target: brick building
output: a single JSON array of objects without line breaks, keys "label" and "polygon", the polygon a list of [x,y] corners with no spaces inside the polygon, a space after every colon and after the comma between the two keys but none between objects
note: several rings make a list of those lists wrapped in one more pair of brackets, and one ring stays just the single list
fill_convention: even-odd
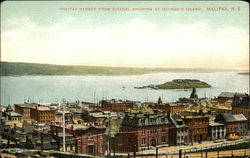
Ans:
[{"label": "brick building", "polygon": [[[75,143],[75,147],[70,146],[66,146],[66,148],[71,149],[75,149],[75,151],[76,153],[87,154],[91,155],[102,156],[105,154],[106,144],[106,137],[105,135],[106,127],[102,126],[88,126],[80,124],[67,124],[65,130],[66,134],[71,135],[73,136]],[[55,134],[60,133],[62,130],[62,126],[55,125],[51,125],[52,132],[53,130]]]},{"label": "brick building", "polygon": [[227,129],[226,131],[227,135],[226,136],[228,137],[238,135],[238,136],[242,136],[247,135],[248,129],[248,122],[246,118],[245,118],[243,114],[235,114],[225,113],[223,114],[217,115],[215,119],[215,122],[223,123],[226,124]]},{"label": "brick building", "polygon": [[165,113],[159,113],[155,111],[154,112],[154,113],[147,114],[143,113],[126,113],[121,126],[122,136],[122,151],[128,152],[135,151],[141,151],[145,149],[148,149],[153,148],[157,146],[164,146],[168,145],[169,121],[168,123],[167,114]]},{"label": "brick building", "polygon": [[47,107],[34,107],[36,108],[31,108],[30,111],[31,118],[38,122],[39,123],[50,123],[50,122],[55,120],[55,110],[53,110]]},{"label": "brick building", "polygon": [[205,141],[209,140],[208,139],[208,135],[209,117],[207,116],[187,116],[183,118],[183,119],[185,123],[188,127],[189,129],[188,134],[189,132],[189,139],[190,143]]},{"label": "brick building", "polygon": [[184,108],[184,105],[186,104],[178,103],[168,103],[167,105],[166,103],[167,111],[167,112],[174,113],[174,114],[178,114],[182,112]]},{"label": "brick building", "polygon": [[247,94],[238,94],[237,92],[234,96],[232,104],[232,113],[235,114],[243,114],[248,120],[248,128],[250,128],[250,96]]},{"label": "brick building", "polygon": [[33,103],[28,103],[30,104],[26,103],[28,104],[14,104],[15,108],[15,112],[16,112],[22,115],[23,117],[23,119],[30,119],[31,117],[31,108],[34,108],[40,106],[39,104]]},{"label": "brick building", "polygon": [[221,103],[225,103],[227,101],[232,101],[234,97],[234,94],[236,93],[228,92],[220,92],[222,93],[218,95],[220,96],[217,97],[218,102]]},{"label": "brick building", "polygon": [[102,100],[101,103],[101,107],[102,111],[106,111],[119,112],[125,112],[127,109],[132,108],[133,108],[134,102],[129,101],[125,101],[112,99],[113,100]]}]

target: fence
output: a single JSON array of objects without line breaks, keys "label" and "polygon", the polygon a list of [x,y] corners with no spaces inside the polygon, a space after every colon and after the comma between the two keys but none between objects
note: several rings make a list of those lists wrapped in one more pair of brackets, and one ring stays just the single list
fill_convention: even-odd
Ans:
[{"label": "fence", "polygon": [[[188,157],[195,158],[195,157],[200,158],[205,158],[209,157],[214,158],[223,157],[230,156],[228,157],[235,156],[250,156],[250,148],[248,147],[244,147],[244,149],[234,150],[230,150],[226,148],[234,147],[237,145],[239,145],[245,143],[249,143],[249,139],[245,139],[247,140],[236,140],[238,141],[224,143],[212,145],[204,147],[196,147],[192,148],[173,151],[165,151],[164,153],[164,150],[158,151],[157,147],[156,149],[157,150],[153,153],[148,154],[141,152],[136,155],[131,154],[130,156],[131,158],[133,157],[152,158],[184,158]],[[223,149],[223,150],[220,149],[224,148]]]}]

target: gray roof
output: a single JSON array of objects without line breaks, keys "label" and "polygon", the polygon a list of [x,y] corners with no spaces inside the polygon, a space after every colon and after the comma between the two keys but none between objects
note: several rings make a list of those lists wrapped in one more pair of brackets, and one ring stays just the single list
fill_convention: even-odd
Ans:
[{"label": "gray roof", "polygon": [[221,94],[217,97],[228,97],[233,98],[235,94],[236,93],[230,92],[221,92]]},{"label": "gray roof", "polygon": [[224,126],[225,124],[220,123],[212,121],[209,121],[209,126]]},{"label": "gray roof", "polygon": [[238,121],[247,121],[247,118],[242,114],[235,114],[233,115],[237,122]]},{"label": "gray roof", "polygon": [[224,113],[223,116],[226,122],[234,122],[243,121],[247,121],[247,120],[243,114],[233,114],[235,115],[228,113]]},{"label": "gray roof", "polygon": [[180,115],[170,115],[170,118],[172,122],[176,128],[182,128],[187,127],[185,123],[181,117]]},{"label": "gray roof", "polygon": [[8,115],[12,117],[22,117],[22,115],[13,111],[9,112],[8,111]]}]

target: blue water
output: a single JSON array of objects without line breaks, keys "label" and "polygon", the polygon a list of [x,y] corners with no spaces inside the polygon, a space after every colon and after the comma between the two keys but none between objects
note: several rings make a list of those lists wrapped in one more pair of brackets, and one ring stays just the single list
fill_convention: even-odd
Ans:
[{"label": "blue water", "polygon": [[244,93],[249,91],[249,75],[240,75],[235,71],[230,72],[200,73],[158,73],[141,75],[125,76],[25,76],[15,77],[9,76],[1,77],[1,105],[8,105],[10,99],[10,104],[19,103],[23,103],[25,98],[26,102],[29,99],[35,102],[41,101],[45,103],[62,101],[64,97],[68,102],[73,102],[76,100],[92,102],[97,102],[102,99],[125,99],[139,101],[157,101],[158,97],[163,97],[163,102],[171,102],[176,100],[181,97],[189,97],[191,91],[177,90],[163,90],[141,89],[135,89],[134,86],[142,86],[152,84],[161,84],[167,81],[171,81],[173,79],[198,79],[206,82],[213,86],[210,88],[205,88],[197,89],[198,96],[203,97],[205,96],[210,98],[218,95],[223,91]]}]

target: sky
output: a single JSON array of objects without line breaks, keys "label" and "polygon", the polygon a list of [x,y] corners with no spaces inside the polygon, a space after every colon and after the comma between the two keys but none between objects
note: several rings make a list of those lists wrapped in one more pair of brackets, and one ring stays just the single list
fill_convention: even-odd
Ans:
[{"label": "sky", "polygon": [[[104,2],[92,1],[23,1],[4,1],[1,6],[1,61],[40,63],[67,65],[117,66],[140,67],[179,67],[249,69],[249,8],[247,3],[243,1],[213,1],[209,2],[201,1],[196,2],[194,1],[134,1],[108,1]],[[229,10],[221,10],[226,7]],[[85,10],[89,8],[93,10]]]}]

